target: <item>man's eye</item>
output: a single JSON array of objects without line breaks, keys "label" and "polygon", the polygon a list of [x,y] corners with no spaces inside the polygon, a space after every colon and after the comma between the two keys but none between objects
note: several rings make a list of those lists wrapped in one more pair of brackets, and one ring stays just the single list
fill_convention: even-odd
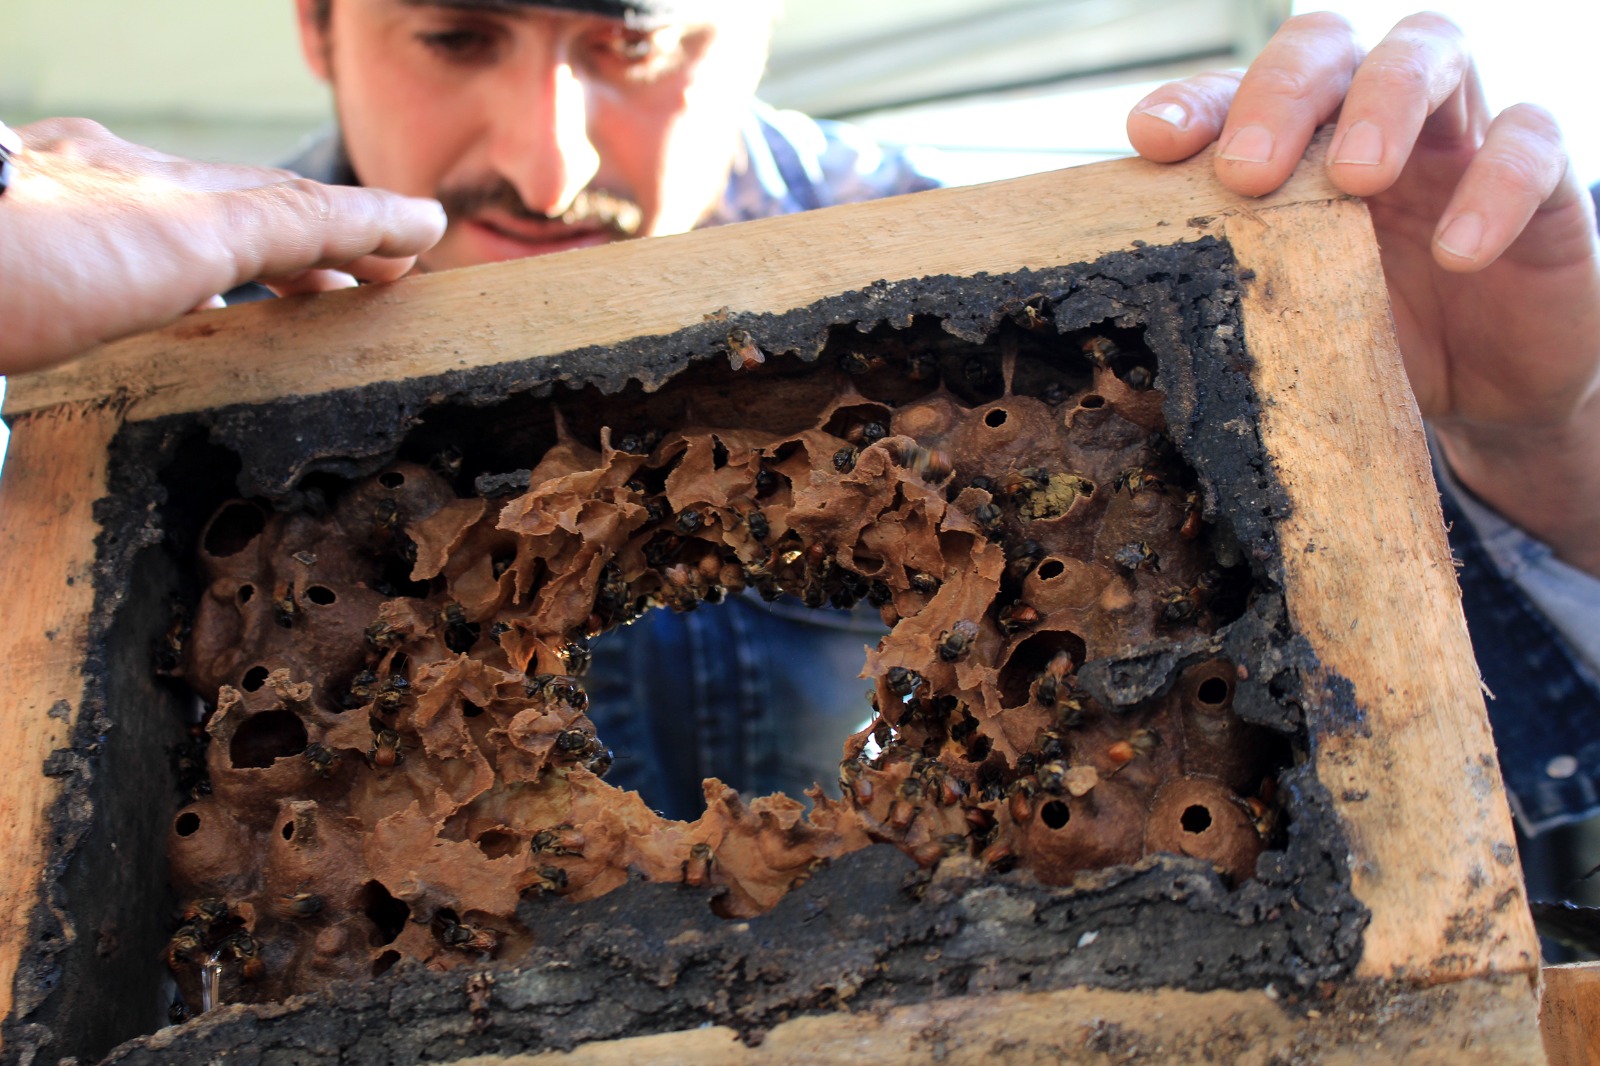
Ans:
[{"label": "man's eye", "polygon": [[492,54],[495,42],[490,35],[479,30],[465,29],[448,30],[418,33],[418,39],[427,49],[452,62],[470,62],[485,59]]},{"label": "man's eye", "polygon": [[666,77],[683,66],[688,57],[685,28],[670,25],[648,30],[634,30],[614,24],[588,38],[587,47],[598,72],[609,78],[635,84],[653,82]]},{"label": "man's eye", "polygon": [[643,62],[652,58],[658,49],[655,35],[639,31],[622,30],[608,37],[605,43],[607,48],[615,57],[631,63]]}]

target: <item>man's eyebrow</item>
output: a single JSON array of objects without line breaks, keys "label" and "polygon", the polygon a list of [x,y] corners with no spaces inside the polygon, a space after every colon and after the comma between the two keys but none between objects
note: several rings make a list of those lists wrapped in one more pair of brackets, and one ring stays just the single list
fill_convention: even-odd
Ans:
[{"label": "man's eyebrow", "polygon": [[524,10],[534,6],[522,0],[398,0],[400,5],[406,7],[434,7],[456,9],[508,11],[513,10]]},{"label": "man's eyebrow", "polygon": [[[437,8],[450,10],[479,11],[514,14],[532,13],[539,10],[561,10],[561,5],[542,5],[533,0],[395,0],[399,6],[409,8]],[[633,14],[590,12],[575,10],[574,14],[586,14],[591,17],[624,23],[631,28],[647,30],[670,24],[673,20],[664,17]]]}]

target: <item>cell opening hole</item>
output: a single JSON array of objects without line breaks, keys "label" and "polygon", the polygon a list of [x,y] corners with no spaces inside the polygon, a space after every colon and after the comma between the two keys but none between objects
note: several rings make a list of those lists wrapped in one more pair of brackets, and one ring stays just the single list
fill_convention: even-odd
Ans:
[{"label": "cell opening hole", "polygon": [[200,817],[192,812],[183,812],[175,819],[174,830],[181,837],[191,836],[199,830],[201,823]]},{"label": "cell opening hole", "polygon": [[401,487],[407,482],[404,474],[398,471],[387,471],[379,476],[378,481],[384,487],[390,489],[397,489]]},{"label": "cell opening hole", "polygon": [[248,670],[241,680],[241,688],[247,692],[254,692],[260,690],[266,682],[270,672],[265,666],[257,665]]},{"label": "cell opening hole", "polygon": [[253,585],[247,583],[240,586],[237,593],[238,600],[241,605],[249,602],[253,597],[255,590]]},{"label": "cell opening hole", "polygon": [[495,859],[510,855],[518,849],[519,841],[517,837],[507,832],[496,830],[488,830],[481,834],[476,841],[477,845],[487,858]]},{"label": "cell opening hole", "polygon": [[1227,701],[1229,694],[1229,686],[1225,680],[1215,677],[1211,677],[1202,681],[1196,690],[1196,698],[1199,702],[1211,706],[1220,706]]},{"label": "cell opening hole", "polygon": [[1197,803],[1186,808],[1180,817],[1180,825],[1185,832],[1196,835],[1204,832],[1212,826],[1212,813],[1204,806]]},{"label": "cell opening hole", "polygon": [[306,597],[311,603],[321,606],[331,605],[337,601],[337,595],[328,587],[320,585],[312,585],[306,591]]},{"label": "cell opening hole", "polygon": [[1052,580],[1061,576],[1065,570],[1064,563],[1056,559],[1049,559],[1039,566],[1038,573],[1041,580]]},{"label": "cell opening hole", "polygon": [[251,544],[265,529],[266,517],[260,508],[248,502],[238,501],[227,505],[214,516],[204,536],[203,547],[212,557],[223,558],[238,554]]},{"label": "cell opening hole", "polygon": [[371,881],[364,886],[361,895],[360,906],[362,913],[374,924],[373,946],[381,946],[393,942],[404,929],[411,916],[410,908],[402,901],[395,898],[381,882]]},{"label": "cell opening hole", "polygon": [[1071,814],[1070,809],[1063,801],[1053,800],[1044,805],[1040,812],[1041,819],[1047,827],[1053,830],[1059,830],[1066,826],[1070,820]]},{"label": "cell opening hole", "polygon": [[295,832],[295,826],[293,821],[289,821],[284,824],[281,829],[281,835],[285,841],[289,841],[293,839]]},{"label": "cell opening hole", "polygon": [[1004,425],[1007,421],[1009,416],[1007,411],[1003,409],[997,408],[986,413],[984,417],[984,424],[992,428],[997,428]]},{"label": "cell opening hole", "polygon": [[1105,398],[1098,394],[1087,394],[1080,399],[1079,406],[1086,409],[1096,409],[1103,408],[1106,403]]},{"label": "cell opening hole", "polygon": [[231,763],[236,768],[264,768],[272,766],[277,759],[297,755],[306,749],[308,737],[304,723],[295,714],[285,711],[267,711],[252,716],[242,724],[234,734],[229,749]]}]

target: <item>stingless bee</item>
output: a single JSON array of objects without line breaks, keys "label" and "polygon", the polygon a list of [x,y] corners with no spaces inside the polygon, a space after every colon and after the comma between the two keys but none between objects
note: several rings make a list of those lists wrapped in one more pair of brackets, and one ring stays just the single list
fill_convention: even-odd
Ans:
[{"label": "stingless bee", "polygon": [[1146,569],[1160,573],[1160,556],[1144,542],[1126,544],[1114,553],[1113,558],[1117,565],[1131,572]]},{"label": "stingless bee", "polygon": [[736,329],[729,332],[726,339],[730,365],[734,370],[751,369],[762,364],[765,359],[764,354],[754,341],[750,333],[743,329]]},{"label": "stingless bee", "polygon": [[283,595],[275,599],[272,604],[274,621],[279,626],[285,628],[291,627],[300,613],[300,609],[295,596],[294,582],[289,582],[286,587]]},{"label": "stingless bee", "polygon": [[885,679],[890,692],[897,696],[908,696],[923,684],[924,680],[918,672],[904,667],[897,666],[889,669],[885,675]]},{"label": "stingless bee", "polygon": [[369,764],[375,768],[392,768],[404,760],[400,734],[375,717],[368,717],[373,731],[371,746],[366,756]]},{"label": "stingless bee", "polygon": [[1135,731],[1125,740],[1115,742],[1106,749],[1106,757],[1114,765],[1107,775],[1118,773],[1136,758],[1149,755],[1161,745],[1161,736],[1153,730],[1141,728]]},{"label": "stingless bee", "polygon": [[311,742],[301,754],[312,767],[314,773],[320,778],[328,778],[338,766],[341,760],[340,755],[318,742]]},{"label": "stingless bee", "polygon": [[959,620],[949,629],[941,632],[937,650],[939,657],[946,662],[955,662],[965,658],[979,633],[978,625],[969,620]]},{"label": "stingless bee", "polygon": [[533,853],[560,856],[578,856],[582,854],[584,838],[571,824],[565,823],[537,832],[531,840],[530,849]]},{"label": "stingless bee", "polygon": [[1113,484],[1113,492],[1125,491],[1132,496],[1145,489],[1161,494],[1165,493],[1165,482],[1157,476],[1148,472],[1142,467],[1135,466],[1125,469],[1118,475]]},{"label": "stingless bee", "polygon": [[1019,601],[1008,605],[1000,610],[997,620],[1002,632],[1011,635],[1037,625],[1040,619],[1039,611],[1030,605]]},{"label": "stingless bee", "polygon": [[710,882],[715,864],[715,856],[710,845],[702,842],[694,844],[690,849],[689,856],[682,864],[683,882],[688,887],[701,888]]}]

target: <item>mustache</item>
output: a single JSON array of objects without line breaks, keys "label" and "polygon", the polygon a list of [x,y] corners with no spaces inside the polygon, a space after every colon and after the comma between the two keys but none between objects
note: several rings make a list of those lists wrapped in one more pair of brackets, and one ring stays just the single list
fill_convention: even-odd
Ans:
[{"label": "mustache", "polygon": [[435,195],[452,221],[469,218],[486,210],[497,209],[518,220],[538,222],[556,222],[576,227],[601,229],[616,239],[627,239],[637,236],[642,225],[643,209],[632,200],[604,189],[586,188],[577,193],[568,207],[557,216],[529,209],[510,183],[502,179],[478,186],[441,189]]}]

